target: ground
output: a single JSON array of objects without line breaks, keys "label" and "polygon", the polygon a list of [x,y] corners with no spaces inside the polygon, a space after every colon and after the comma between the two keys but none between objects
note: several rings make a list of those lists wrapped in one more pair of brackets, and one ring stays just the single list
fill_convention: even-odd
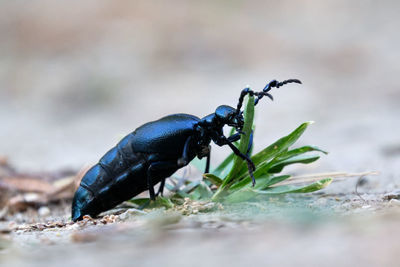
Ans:
[{"label": "ground", "polygon": [[[286,1],[178,2],[174,4],[139,1],[134,2],[83,1],[78,8],[68,1],[10,2],[0,3],[0,77],[0,166],[12,165],[16,173],[40,178],[47,183],[29,184],[30,188],[49,192],[64,185],[58,179],[74,177],[96,161],[122,137],[144,123],[168,114],[185,112],[201,117],[211,113],[221,104],[236,105],[240,90],[249,83],[253,89],[261,89],[268,80],[294,78],[302,80],[303,86],[289,85],[271,92],[276,101],[262,101],[256,108],[255,152],[261,149],[305,121],[315,121],[297,145],[314,144],[330,152],[312,165],[290,167],[285,172],[296,175],[332,172],[360,173],[374,171],[380,174],[364,176],[357,188],[358,176],[334,182],[320,193],[274,198],[255,203],[246,203],[193,214],[179,210],[151,210],[144,212],[125,208],[107,216],[74,224],[70,223],[70,198],[54,193],[50,202],[31,194],[24,196],[40,202],[23,211],[3,210],[6,200],[24,191],[17,184],[12,193],[1,190],[0,259],[6,266],[87,265],[205,265],[209,266],[259,264],[321,266],[380,266],[397,265],[399,207],[400,130],[398,121],[400,93],[397,77],[399,70],[398,1],[373,2],[357,1]],[[228,154],[227,148],[212,147],[212,164],[216,165]],[[5,172],[0,172],[0,189],[7,185]],[[198,179],[201,175],[192,171],[191,178]]]},{"label": "ground", "polygon": [[60,218],[51,215],[42,221],[54,221],[46,224],[13,224],[14,228],[6,240],[2,240],[2,257],[9,266],[46,266],[74,264],[79,266],[90,265],[112,265],[122,266],[131,263],[147,266],[158,264],[170,266],[189,264],[196,266],[218,266],[227,264],[239,266],[245,263],[266,264],[279,264],[285,266],[296,264],[306,265],[343,266],[365,265],[372,266],[397,265],[395,254],[399,248],[397,223],[400,217],[400,201],[396,200],[387,201],[384,196],[361,196],[368,199],[362,200],[357,195],[330,195],[320,194],[298,197],[287,197],[271,199],[265,202],[248,203],[225,207],[212,212],[182,215],[181,211],[167,211],[163,209],[144,211],[129,209],[118,215],[107,215],[96,220],[86,219],[77,223],[69,222],[67,213]]}]

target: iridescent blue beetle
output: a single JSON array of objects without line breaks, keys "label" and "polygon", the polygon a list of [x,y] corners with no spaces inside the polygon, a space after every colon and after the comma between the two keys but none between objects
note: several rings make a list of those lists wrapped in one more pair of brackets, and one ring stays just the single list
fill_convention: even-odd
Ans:
[{"label": "iridescent blue beetle", "polygon": [[[95,216],[102,212],[112,208],[124,201],[128,200],[142,192],[149,190],[150,197],[153,201],[158,194],[162,194],[166,178],[170,176],[180,168],[185,166],[196,157],[200,158],[207,157],[206,172],[209,173],[210,153],[210,144],[211,140],[219,146],[228,145],[235,154],[247,162],[249,172],[255,185],[253,174],[255,167],[249,156],[240,152],[232,143],[240,139],[243,125],[243,113],[241,109],[245,95],[255,96],[255,105],[264,95],[274,100],[268,92],[274,87],[278,88],[286,83],[302,83],[296,79],[291,79],[281,82],[274,80],[267,84],[261,92],[255,92],[247,88],[243,89],[240,95],[237,108],[224,105],[218,107],[215,112],[201,119],[195,116],[186,114],[176,114],[167,116],[155,121],[144,124],[125,137],[114,147],[105,154],[83,177],[73,199],[72,208],[72,221],[81,220],[84,215]],[[234,127],[237,133],[229,137],[224,136],[222,128],[226,125]],[[161,182],[158,192],[154,192],[154,185]]]}]

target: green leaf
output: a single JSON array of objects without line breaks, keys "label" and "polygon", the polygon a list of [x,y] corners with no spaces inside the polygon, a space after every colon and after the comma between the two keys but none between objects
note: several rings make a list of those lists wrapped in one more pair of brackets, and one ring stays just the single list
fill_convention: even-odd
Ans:
[{"label": "green leaf", "polygon": [[321,152],[325,154],[327,154],[329,153],[317,147],[313,146],[304,146],[302,147],[296,148],[289,151],[284,152],[277,156],[274,160],[276,161],[276,160],[280,161],[285,160],[289,158],[303,154],[308,152],[315,151]]},{"label": "green leaf", "polygon": [[[250,96],[248,99],[247,104],[244,111],[244,121],[243,132],[246,133],[241,136],[240,143],[238,148],[241,153],[246,154],[247,151],[250,138],[250,134],[252,130],[252,128],[254,117],[254,97]],[[224,180],[222,186],[223,186],[230,182],[235,176],[238,172],[241,166],[244,161],[243,159],[235,155],[234,159],[234,163],[232,168],[230,172]]]},{"label": "green leaf", "polygon": [[[270,166],[269,162],[277,156],[283,154],[287,151],[289,147],[295,143],[304,132],[308,126],[314,122],[305,122],[298,127],[292,132],[288,135],[279,139],[279,140],[275,142],[266,148],[259,152],[253,156],[251,158],[256,167],[256,170],[254,174],[255,178],[258,176],[263,175],[267,173]],[[241,168],[237,175],[241,180],[245,174],[248,172],[246,164],[242,164]]]},{"label": "green leaf", "polygon": [[270,186],[283,181],[291,177],[290,175],[282,175],[280,176],[274,176],[264,183],[262,183],[254,189],[265,189]]},{"label": "green leaf", "polygon": [[138,208],[155,208],[164,207],[168,209],[168,208],[172,208],[174,205],[170,199],[165,197],[159,196],[157,197],[156,197],[155,201],[151,201],[150,198],[138,198],[129,200],[127,201],[131,203],[137,205]]},{"label": "green leaf", "polygon": [[165,197],[159,196],[153,201],[150,201],[150,203],[148,207],[146,208],[155,208],[164,207],[168,209],[174,207],[174,205],[170,199]]},{"label": "green leaf", "polygon": [[[233,152],[227,157],[226,157],[224,161],[213,170],[212,169],[211,173],[217,176],[221,176],[224,172],[232,166],[235,154]],[[235,128],[232,127],[230,132],[228,136],[232,136],[234,133],[235,135]],[[237,147],[239,144],[239,142],[234,142],[234,143]]]},{"label": "green leaf", "polygon": [[150,200],[149,198],[136,198],[128,200],[128,202],[133,204],[137,205],[138,208],[142,207],[148,204],[149,204]]},{"label": "green leaf", "polygon": [[217,186],[220,186],[222,183],[222,179],[217,176],[213,174],[208,173],[203,175],[204,179],[208,180],[209,181],[213,184]]},{"label": "green leaf", "polygon": [[[169,191],[175,193],[174,195],[181,198],[189,197],[189,194],[186,193],[181,190],[175,186],[168,183],[165,183],[165,188]],[[176,183],[178,183],[177,181]]]},{"label": "green leaf", "polygon": [[201,182],[202,181],[193,181],[191,182],[182,189],[179,191],[185,192],[183,193],[188,193],[197,187]]},{"label": "green leaf", "polygon": [[330,184],[333,180],[332,178],[325,178],[311,184],[301,186],[289,185],[285,185],[273,187],[270,187],[264,190],[252,190],[255,192],[264,195],[284,194],[289,193],[307,193],[316,191],[324,188]]},{"label": "green leaf", "polygon": [[204,172],[206,165],[206,160],[205,158],[201,159],[200,159],[196,157],[189,163],[189,164],[194,167],[201,172]]},{"label": "green leaf", "polygon": [[212,197],[213,193],[209,187],[208,186],[208,185],[203,182],[201,182],[193,191],[190,195],[190,198],[194,200],[198,200],[209,199]]},{"label": "green leaf", "polygon": [[176,192],[177,191],[174,185],[168,184],[170,183],[165,183],[165,187],[168,191],[172,192]]},{"label": "green leaf", "polygon": [[[291,177],[292,176],[288,175],[274,176],[268,173],[267,174],[260,176],[256,177],[256,184],[254,188],[255,189],[262,189],[267,188],[267,187],[285,180]],[[234,184],[230,187],[230,190],[233,191],[239,190],[245,187],[250,185],[252,181],[249,175],[242,180]]]},{"label": "green leaf", "polygon": [[319,159],[321,157],[317,155],[299,155],[276,163],[271,166],[268,171],[270,173],[278,173],[282,171],[282,170],[285,166],[297,163],[301,163],[306,164],[311,163]]},{"label": "green leaf", "polygon": [[224,202],[231,203],[242,202],[250,200],[264,195],[274,195],[292,193],[308,193],[316,191],[324,188],[332,182],[333,178],[326,178],[308,185],[299,186],[287,185],[278,186],[274,187],[270,187],[264,190],[253,189],[249,187],[235,192],[225,197]]},{"label": "green leaf", "polygon": [[[244,154],[246,154],[250,138],[250,134],[252,130],[253,123],[254,117],[254,96],[248,96],[247,102],[246,106],[244,110],[244,121],[243,132],[246,133],[241,136],[240,143],[238,149]],[[213,197],[213,200],[215,200],[222,196],[225,192],[231,180],[238,176],[237,174],[241,167],[243,160],[239,157],[235,155],[233,165],[228,175],[224,178],[222,183]]]},{"label": "green leaf", "polygon": [[[238,181],[231,185],[229,189],[230,191],[234,191],[239,190],[250,184],[252,181],[250,176],[248,174],[246,177],[241,180]],[[256,181],[256,186],[260,183],[264,183],[270,179],[272,177],[268,174],[264,175],[255,177]]]},{"label": "green leaf", "polygon": [[214,169],[211,173],[217,176],[221,176],[225,171],[227,169],[233,164],[234,157],[234,153],[231,153],[223,162]]},{"label": "green leaf", "polygon": [[252,199],[256,197],[257,197],[258,193],[253,190],[249,188],[247,188],[235,192],[228,195],[223,199],[223,202],[229,203],[233,203],[244,202]]},{"label": "green leaf", "polygon": [[[231,136],[235,134],[236,130],[233,126],[230,131],[229,136]],[[235,146],[239,146],[239,141],[237,141],[233,143]]]},{"label": "green leaf", "polygon": [[[199,183],[199,181],[194,181],[196,182],[189,182],[189,184],[186,184],[183,189],[177,188],[175,186],[168,183],[165,183],[165,187],[171,192],[173,192],[175,197],[183,198],[190,197],[190,196],[188,193],[189,191],[194,189]],[[179,183],[178,181],[175,183]]]},{"label": "green leaf", "polygon": [[312,122],[306,122],[302,124],[291,133],[288,135],[280,139],[263,150],[259,152],[252,157],[253,162],[257,165],[261,163],[271,159],[295,143],[304,132],[310,124],[314,123]]}]

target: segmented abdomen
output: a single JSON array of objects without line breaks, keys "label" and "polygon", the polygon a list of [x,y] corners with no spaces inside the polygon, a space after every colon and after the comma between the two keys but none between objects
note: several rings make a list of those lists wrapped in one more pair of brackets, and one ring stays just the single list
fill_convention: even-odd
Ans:
[{"label": "segmented abdomen", "polygon": [[147,189],[146,171],[148,167],[146,154],[134,152],[132,147],[130,134],[123,139],[113,148],[104,155],[97,164],[92,167],[84,176],[81,181],[80,186],[75,194],[73,202],[72,219],[75,220],[80,219],[83,215],[88,214],[94,216],[101,212],[109,209],[126,200],[131,198]]}]

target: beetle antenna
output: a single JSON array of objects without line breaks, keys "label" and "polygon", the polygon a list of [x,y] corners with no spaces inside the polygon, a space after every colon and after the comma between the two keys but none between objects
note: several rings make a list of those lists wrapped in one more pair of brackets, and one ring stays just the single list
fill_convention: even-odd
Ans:
[{"label": "beetle antenna", "polygon": [[273,80],[267,84],[261,92],[256,92],[252,91],[249,87],[244,88],[241,93],[239,99],[239,101],[237,107],[236,114],[239,115],[241,111],[240,111],[243,104],[244,97],[248,94],[251,96],[258,96],[255,100],[255,105],[257,105],[260,99],[266,96],[272,100],[273,100],[273,96],[269,93],[268,92],[273,88],[278,88],[286,84],[291,83],[295,83],[302,84],[301,80],[295,79],[289,79],[281,82],[276,81],[278,80]]},{"label": "beetle antenna", "polygon": [[295,83],[302,84],[302,82],[300,80],[296,79],[289,79],[281,82],[276,81],[278,80],[273,80],[267,84],[264,88],[262,92],[256,93],[254,94],[258,96],[257,97],[255,100],[255,105],[257,105],[260,99],[264,96],[265,96],[269,97],[272,101],[274,100],[272,95],[268,93],[273,87],[278,88],[286,84],[291,83]]},{"label": "beetle antenna", "polygon": [[248,87],[247,87],[245,88],[241,91],[241,92],[238,103],[236,111],[236,113],[238,116],[241,112],[241,109],[245,95],[249,94],[252,95],[255,93]]}]

